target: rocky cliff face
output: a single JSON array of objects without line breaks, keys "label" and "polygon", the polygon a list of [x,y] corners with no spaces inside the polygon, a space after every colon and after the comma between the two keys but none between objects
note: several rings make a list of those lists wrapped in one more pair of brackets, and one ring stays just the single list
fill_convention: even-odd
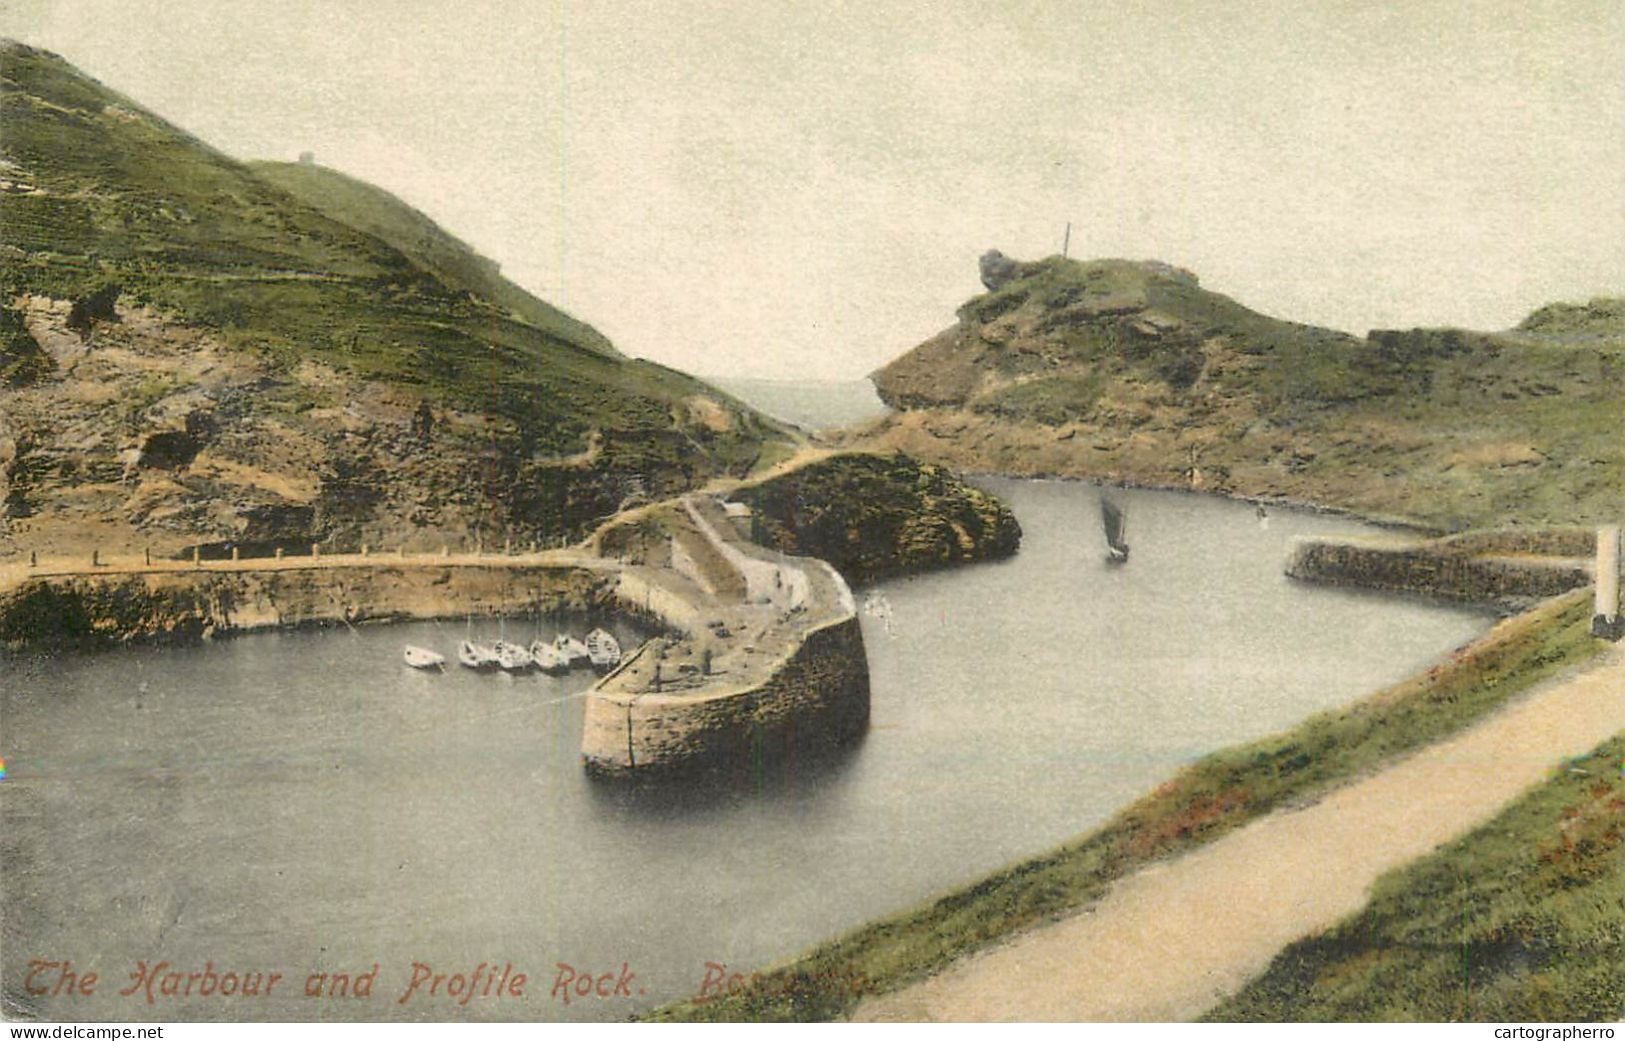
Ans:
[{"label": "rocky cliff face", "polygon": [[427,395],[409,385],[363,377],[313,357],[291,365],[236,349],[211,330],[171,322],[150,308],[118,304],[114,321],[97,321],[84,333],[69,326],[70,302],[26,294],[13,300],[20,319],[49,362],[47,376],[0,391],[0,551],[55,553],[102,551],[177,554],[201,545],[208,554],[236,546],[249,555],[276,547],[435,546],[541,541],[580,533],[628,501],[683,490],[718,464],[701,447],[708,441],[740,441],[742,468],[754,457],[750,441],[772,430],[703,390],[678,403],[655,445],[593,428],[574,452],[525,451],[526,431],[511,419]]},{"label": "rocky cliff face", "polygon": [[1618,300],[1542,309],[1516,330],[1493,334],[1444,329],[1374,332],[1365,338],[1269,318],[1202,287],[1192,273],[1157,262],[1046,260],[1022,264],[1001,257],[981,266],[995,288],[961,306],[956,324],[873,374],[877,389],[898,413],[863,435],[860,444],[899,449],[960,468],[1020,474],[1064,474],[1167,487],[1190,487],[1331,505],[1445,527],[1501,522],[1584,523],[1616,515],[1625,504],[1625,446],[1616,433],[1625,417],[1625,337]]},{"label": "rocky cliff face", "polygon": [[856,453],[834,456],[732,492],[730,498],[752,507],[752,534],[759,543],[784,552],[827,560],[855,585],[889,575],[1009,556],[1018,549],[1022,529],[1006,505],[947,470],[900,455],[884,456]]},{"label": "rocky cliff face", "polygon": [[0,254],[0,554],[209,549],[307,545],[520,543],[580,534],[628,502],[685,490],[719,474],[745,474],[766,446],[791,439],[781,427],[696,379],[618,354],[596,331],[503,281],[493,266],[391,196],[334,174],[245,167],[48,54],[13,43],[0,43],[5,75],[0,82]]}]

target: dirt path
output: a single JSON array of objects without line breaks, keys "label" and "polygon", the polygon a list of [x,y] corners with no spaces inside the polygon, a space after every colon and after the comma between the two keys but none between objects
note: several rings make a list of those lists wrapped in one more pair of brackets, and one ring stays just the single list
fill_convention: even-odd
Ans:
[{"label": "dirt path", "polygon": [[1552,681],[1472,728],[1302,809],[1276,813],[1176,860],[1147,869],[1119,883],[1093,908],[965,960],[924,982],[861,1004],[853,1018],[870,1020],[1177,1021],[1191,1020],[1265,968],[1281,947],[1360,909],[1375,878],[1486,821],[1514,797],[1550,774],[1563,758],[1585,752],[1625,728],[1625,651],[1617,647],[1585,672]]}]

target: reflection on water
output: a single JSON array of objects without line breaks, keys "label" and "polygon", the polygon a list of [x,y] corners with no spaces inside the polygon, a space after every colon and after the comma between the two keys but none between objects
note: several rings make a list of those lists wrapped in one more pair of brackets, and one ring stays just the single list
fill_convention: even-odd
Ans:
[{"label": "reflection on water", "polygon": [[[745,971],[1081,832],[1203,751],[1280,728],[1406,675],[1486,627],[1485,614],[1292,584],[1280,572],[1291,535],[1360,528],[1348,521],[1276,510],[1263,527],[1251,506],[1174,493],[1114,492],[1128,509],[1132,560],[1119,568],[1105,564],[1096,488],[1084,484],[987,481],[1014,506],[1027,537],[1013,560],[884,583],[864,616],[874,695],[871,733],[831,759],[744,765],[732,777],[680,787],[591,782],[578,761],[585,672],[565,677],[414,673],[399,662],[406,642],[453,652],[464,623],[262,635],[194,649],[131,649],[88,658],[8,663],[0,696],[0,853],[6,994],[55,1018],[611,1019],[699,988],[710,962]],[[311,972],[378,973],[374,998],[306,998],[296,989],[253,1000],[162,996],[154,1006],[116,996],[138,960],[280,972],[302,983]],[[449,976],[491,961],[530,975],[523,998],[474,998],[465,1005],[418,993],[398,1003],[417,962]],[[28,958],[65,958],[110,982],[89,999],[30,999],[18,989]],[[635,973],[632,996],[550,996],[560,962],[583,971]]]},{"label": "reflection on water", "polygon": [[766,761],[741,761],[733,767],[685,777],[677,784],[662,779],[599,777],[586,787],[599,812],[646,819],[679,816],[691,823],[705,815],[734,813],[744,804],[794,800],[802,793],[814,793],[828,785],[861,754],[868,735],[860,735],[856,740],[834,748],[822,746],[810,751],[798,752],[790,759]]}]

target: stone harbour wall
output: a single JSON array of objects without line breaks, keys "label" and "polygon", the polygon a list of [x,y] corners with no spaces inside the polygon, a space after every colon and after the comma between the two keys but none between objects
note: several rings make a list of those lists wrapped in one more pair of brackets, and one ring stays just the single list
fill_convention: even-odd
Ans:
[{"label": "stone harbour wall", "polygon": [[865,732],[869,717],[869,675],[860,624],[854,613],[809,632],[787,659],[754,686],[722,688],[696,695],[647,693],[614,689],[614,674],[607,678],[587,701],[581,754],[589,769],[602,773],[672,773],[740,763],[781,759],[787,754],[828,752]]},{"label": "stone harbour wall", "polygon": [[1294,543],[1285,572],[1294,579],[1407,593],[1496,606],[1506,611],[1520,609],[1535,601],[1588,585],[1593,579],[1584,562],[1576,559],[1462,554],[1435,543],[1392,545],[1310,537]]},{"label": "stone harbour wall", "polygon": [[591,610],[608,604],[616,582],[615,574],[573,566],[373,565],[217,570],[208,568],[109,574],[42,575],[0,592],[0,645],[85,647],[126,642],[191,640],[283,627],[389,620],[446,618],[555,609]]}]

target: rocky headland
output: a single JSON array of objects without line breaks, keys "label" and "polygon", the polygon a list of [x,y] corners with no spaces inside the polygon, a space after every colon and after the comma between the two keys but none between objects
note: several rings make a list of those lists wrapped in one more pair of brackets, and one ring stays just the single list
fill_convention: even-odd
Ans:
[{"label": "rocky headland", "polygon": [[1201,286],[1196,274],[1164,263],[1117,260],[1018,262],[994,253],[980,266],[987,292],[963,304],[954,325],[872,374],[880,395],[896,412],[854,435],[854,442],[968,470],[1020,475],[1064,475],[1156,487],[1201,489],[1239,496],[1328,507],[1445,530],[1502,525],[1589,524],[1616,518],[1625,499],[1625,446],[1616,434],[1625,418],[1625,300],[1543,306],[1513,330],[1490,333],[1451,329],[1378,330],[1363,337],[1268,317]]}]

